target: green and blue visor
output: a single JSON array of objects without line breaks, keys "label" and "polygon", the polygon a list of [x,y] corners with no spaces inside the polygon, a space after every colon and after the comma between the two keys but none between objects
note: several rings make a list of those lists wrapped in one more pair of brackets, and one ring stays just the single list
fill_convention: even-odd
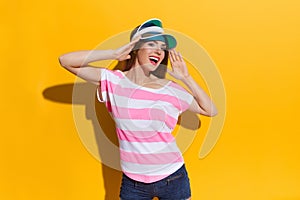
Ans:
[{"label": "green and blue visor", "polygon": [[139,27],[134,35],[132,36],[131,41],[136,37],[139,36],[141,36],[141,41],[161,41],[166,43],[167,49],[172,49],[176,47],[177,43],[176,38],[169,34],[165,34],[163,29],[161,21],[158,19],[151,19],[149,20],[148,20],[141,25]]}]

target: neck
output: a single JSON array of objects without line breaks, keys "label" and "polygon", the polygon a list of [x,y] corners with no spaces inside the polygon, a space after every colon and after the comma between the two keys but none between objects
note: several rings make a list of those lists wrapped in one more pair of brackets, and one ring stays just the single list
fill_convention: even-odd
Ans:
[{"label": "neck", "polygon": [[127,78],[128,78],[133,82],[137,84],[142,85],[153,82],[155,82],[158,78],[150,73],[150,71],[144,71],[142,67],[136,64],[126,73]]}]

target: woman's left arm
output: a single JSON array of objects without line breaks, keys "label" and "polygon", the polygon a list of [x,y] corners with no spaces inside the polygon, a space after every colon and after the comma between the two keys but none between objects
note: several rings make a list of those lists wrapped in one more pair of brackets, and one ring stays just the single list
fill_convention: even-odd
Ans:
[{"label": "woman's left arm", "polygon": [[207,116],[213,116],[217,115],[217,109],[216,107],[210,98],[206,93],[196,82],[190,75],[188,71],[187,67],[180,53],[175,51],[176,50],[172,50],[169,52],[169,56],[171,64],[172,70],[168,70],[168,73],[175,78],[182,81],[190,90],[191,91],[193,96],[194,96],[194,99],[192,103],[189,108],[190,111]]}]

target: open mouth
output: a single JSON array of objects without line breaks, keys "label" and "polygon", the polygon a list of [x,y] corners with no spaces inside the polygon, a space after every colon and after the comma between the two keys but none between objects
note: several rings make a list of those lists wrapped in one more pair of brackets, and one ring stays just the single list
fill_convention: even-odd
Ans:
[{"label": "open mouth", "polygon": [[150,63],[153,65],[157,65],[157,64],[160,60],[160,58],[155,56],[150,56],[149,59],[150,59]]}]

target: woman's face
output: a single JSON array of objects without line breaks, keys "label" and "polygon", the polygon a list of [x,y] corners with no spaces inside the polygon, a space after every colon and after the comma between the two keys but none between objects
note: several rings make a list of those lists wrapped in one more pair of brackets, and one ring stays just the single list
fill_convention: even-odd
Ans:
[{"label": "woman's face", "polygon": [[139,64],[142,68],[148,72],[153,71],[157,68],[163,59],[164,59],[165,55],[166,44],[164,42],[160,41],[148,41],[141,45],[141,46],[137,53],[137,60]]}]

